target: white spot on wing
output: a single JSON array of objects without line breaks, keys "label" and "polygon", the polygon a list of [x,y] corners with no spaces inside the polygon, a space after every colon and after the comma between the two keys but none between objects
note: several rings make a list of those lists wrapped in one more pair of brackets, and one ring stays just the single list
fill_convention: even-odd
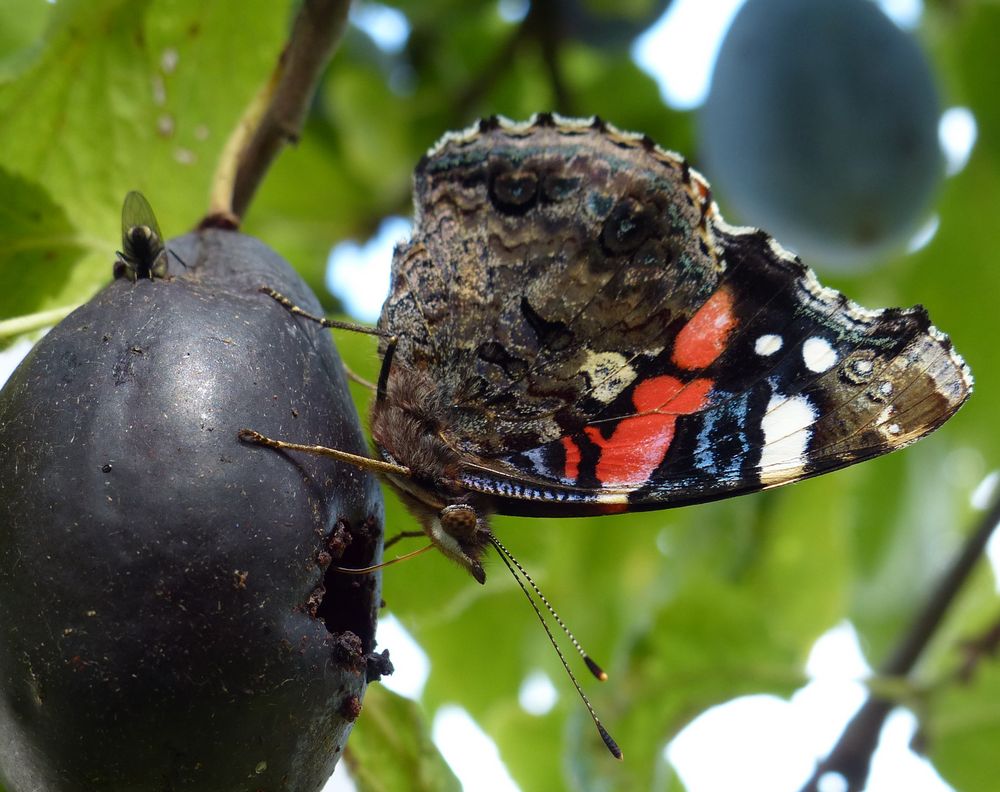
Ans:
[{"label": "white spot on wing", "polygon": [[895,406],[890,404],[883,408],[880,412],[875,421],[876,426],[880,427],[889,422],[896,411]]},{"label": "white spot on wing", "polygon": [[764,445],[760,461],[761,479],[764,484],[787,479],[801,471],[808,444],[812,434],[810,428],[818,416],[817,411],[806,396],[798,395],[789,397],[775,392],[769,401],[761,426],[764,436]]},{"label": "white spot on wing", "polygon": [[889,441],[895,441],[903,432],[902,426],[898,423],[892,420],[897,411],[894,405],[890,404],[884,407],[880,412],[875,421],[875,426],[883,437]]},{"label": "white spot on wing", "polygon": [[828,341],[820,337],[810,337],[803,343],[802,354],[806,367],[813,372],[821,373],[830,369],[837,362],[837,355]]},{"label": "white spot on wing", "polygon": [[773,334],[765,334],[756,339],[755,346],[755,353],[761,356],[769,356],[780,350],[783,344],[783,340],[780,336]]},{"label": "white spot on wing", "polygon": [[607,404],[616,398],[637,376],[637,372],[629,365],[626,357],[620,353],[612,352],[595,352],[588,350],[586,359],[581,367],[581,371],[587,375],[591,389],[591,396],[601,402]]}]

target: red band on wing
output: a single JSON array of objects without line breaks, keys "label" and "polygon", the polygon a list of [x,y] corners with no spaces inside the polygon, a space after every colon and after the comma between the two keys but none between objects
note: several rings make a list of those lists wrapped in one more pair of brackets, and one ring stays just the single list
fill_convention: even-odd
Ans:
[{"label": "red band on wing", "polygon": [[[712,386],[712,380],[699,378],[686,383],[668,374],[639,382],[635,387],[632,398],[636,410],[643,413],[655,411],[666,414],[685,414],[697,411],[704,406],[706,397]],[[639,420],[635,418],[626,420]]]},{"label": "red band on wing", "polygon": [[715,361],[725,348],[729,335],[738,322],[733,312],[733,297],[727,289],[720,289],[711,295],[691,319],[679,332],[674,343],[673,362],[682,369],[693,370],[702,369]]},{"label": "red band on wing", "polygon": [[564,477],[568,480],[575,480],[579,474],[579,466],[581,459],[581,452],[579,447],[571,437],[565,436],[561,439],[565,450],[565,456]]},{"label": "red band on wing", "polygon": [[602,450],[596,468],[596,476],[603,486],[615,485],[638,486],[645,482],[662,462],[673,440],[676,421],[679,415],[695,412],[705,406],[713,381],[704,378],[685,383],[674,377],[664,375],[647,380],[636,386],[633,398],[636,409],[644,414],[622,419],[610,437],[605,439],[597,428],[588,425],[584,430],[590,440]]}]

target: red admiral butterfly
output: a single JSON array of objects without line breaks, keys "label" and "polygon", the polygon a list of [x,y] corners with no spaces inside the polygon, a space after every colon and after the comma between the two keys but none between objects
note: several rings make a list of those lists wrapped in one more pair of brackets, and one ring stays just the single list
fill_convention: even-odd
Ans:
[{"label": "red admiral butterfly", "polygon": [[[648,137],[620,131],[598,119],[576,120],[541,113],[522,125],[495,117],[443,138],[419,163],[415,176],[416,225],[411,240],[394,252],[391,292],[378,323],[382,365],[370,428],[380,462],[331,453],[381,473],[394,485],[435,546],[484,583],[482,554],[493,543],[506,563],[513,560],[490,531],[490,514],[575,516],[673,507],[767,489],[837,469],[904,447],[939,427],[964,403],[972,388],[971,372],[922,308],[867,310],[819,283],[812,271],[760,230],[727,226],[711,199],[709,185],[683,159],[656,146]],[[275,447],[318,451],[244,432],[243,438]]]}]

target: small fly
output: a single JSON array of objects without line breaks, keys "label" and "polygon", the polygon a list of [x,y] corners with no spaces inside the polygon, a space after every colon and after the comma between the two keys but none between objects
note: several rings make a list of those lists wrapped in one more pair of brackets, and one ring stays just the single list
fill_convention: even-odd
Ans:
[{"label": "small fly", "polygon": [[164,278],[167,273],[167,251],[154,213],[145,197],[139,191],[129,191],[125,197],[122,210],[122,243],[123,251],[116,252],[116,259],[113,272],[116,279],[125,277],[134,282],[140,279]]}]

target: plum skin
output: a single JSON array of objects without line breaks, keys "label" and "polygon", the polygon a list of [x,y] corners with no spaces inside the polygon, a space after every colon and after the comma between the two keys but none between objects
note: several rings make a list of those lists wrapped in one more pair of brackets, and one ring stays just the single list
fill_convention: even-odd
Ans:
[{"label": "plum skin", "polygon": [[380,558],[383,508],[379,486],[367,473],[324,458],[285,455],[240,443],[236,433],[243,427],[365,454],[364,439],[329,332],[292,315],[257,289],[263,284],[278,289],[307,310],[320,311],[314,296],[282,259],[258,241],[234,232],[207,230],[171,242],[170,278],[135,282],[117,279],[38,342],[0,395],[0,773],[10,790],[311,790],[321,788],[339,758],[351,727],[344,702],[361,701],[366,683],[365,654],[372,652],[381,578],[332,573],[330,547],[348,548],[337,564],[363,566]]}]

